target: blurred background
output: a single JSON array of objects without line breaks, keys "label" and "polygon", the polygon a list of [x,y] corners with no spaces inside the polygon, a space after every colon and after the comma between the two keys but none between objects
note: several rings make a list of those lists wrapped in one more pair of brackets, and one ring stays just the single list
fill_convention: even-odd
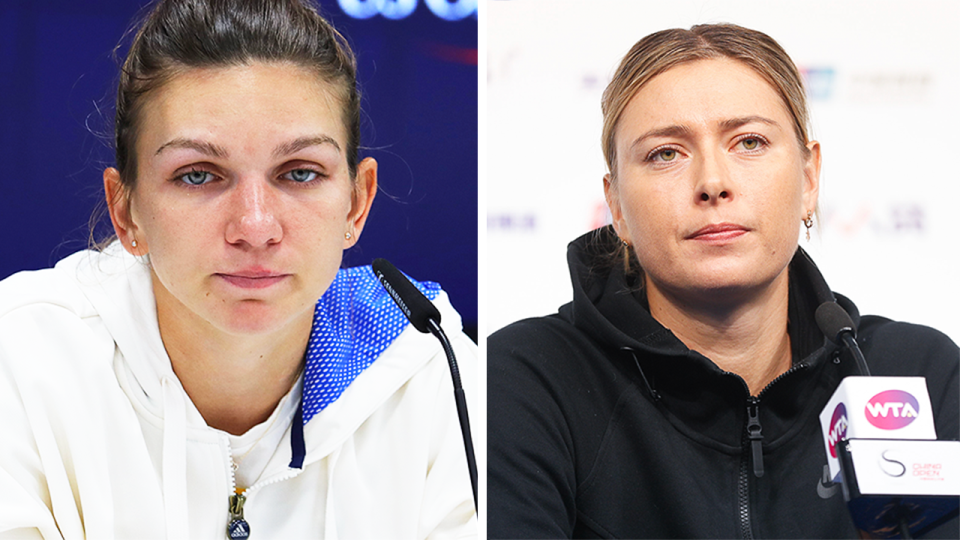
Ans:
[{"label": "blurred background", "polygon": [[654,31],[703,23],[731,22],[768,33],[786,49],[805,76],[812,116],[812,136],[822,143],[821,214],[810,242],[801,239],[833,289],[851,298],[862,312],[933,326],[960,342],[960,278],[957,234],[960,130],[960,3],[952,0],[756,2],[721,0],[622,1],[510,0],[483,4],[487,28],[487,155],[487,329],[490,333],[519,318],[549,314],[573,297],[565,257],[567,242],[610,221],[601,190],[605,169],[600,143],[602,121],[599,98],[621,58],[637,40]]},{"label": "blurred background", "polygon": [[[361,157],[371,156],[379,160],[380,191],[360,243],[344,255],[344,266],[368,265],[376,256],[385,258],[416,279],[440,282],[462,315],[466,329],[476,340],[477,310],[477,0],[319,0],[322,13],[347,37],[357,54],[363,113]],[[0,5],[0,232],[0,279],[20,270],[43,268],[88,245],[90,216],[102,196],[102,169],[114,165],[111,130],[118,68],[130,40],[125,39],[116,60],[113,52],[147,0],[1,0]],[[98,231],[109,233],[109,219],[105,217]]]}]

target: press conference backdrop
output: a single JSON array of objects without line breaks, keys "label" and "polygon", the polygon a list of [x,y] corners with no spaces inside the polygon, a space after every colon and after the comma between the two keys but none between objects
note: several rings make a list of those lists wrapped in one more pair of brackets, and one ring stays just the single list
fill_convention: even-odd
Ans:
[{"label": "press conference backdrop", "polygon": [[[345,266],[368,264],[375,258],[383,256],[417,279],[440,282],[464,317],[465,325],[475,328],[477,323],[477,0],[320,0],[322,11],[355,47],[363,101],[362,156],[374,156],[380,164],[380,191],[359,245],[345,254]],[[87,221],[102,193],[102,168],[114,165],[109,135],[113,109],[113,94],[118,67],[110,54],[146,0],[1,0],[0,5],[0,165],[0,279],[20,270],[48,267],[61,258],[87,245]]]},{"label": "press conference backdrop", "polygon": [[620,59],[638,39],[654,31],[703,23],[730,22],[767,32],[782,45],[804,73],[812,111],[813,136],[822,143],[821,214],[811,241],[801,240],[823,272],[830,286],[855,301],[862,312],[934,326],[960,342],[960,195],[960,171],[957,166],[960,137],[960,1],[861,1],[753,2],[712,0],[630,1],[510,0],[485,3],[488,29],[487,102],[487,140],[488,331],[520,318],[551,313],[572,297],[565,257],[566,243],[583,233],[609,222],[602,191],[602,177],[606,171],[600,147],[601,125],[600,98]]}]

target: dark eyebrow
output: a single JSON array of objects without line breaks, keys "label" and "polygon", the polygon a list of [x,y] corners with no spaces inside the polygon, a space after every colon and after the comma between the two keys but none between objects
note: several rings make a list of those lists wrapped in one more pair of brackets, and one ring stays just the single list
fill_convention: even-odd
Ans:
[{"label": "dark eyebrow", "polygon": [[159,147],[155,154],[158,155],[167,148],[180,148],[191,149],[206,155],[222,158],[226,158],[229,154],[223,147],[207,142],[193,139],[179,138],[175,138]]},{"label": "dark eyebrow", "polygon": [[342,150],[339,145],[332,137],[323,135],[319,136],[311,136],[301,137],[289,142],[278,145],[275,149],[273,153],[275,157],[280,157],[292,154],[306,148],[317,145],[330,144],[335,147],[338,153]]},{"label": "dark eyebrow", "polygon": [[[636,148],[647,139],[657,137],[666,137],[681,138],[690,136],[691,132],[690,128],[680,125],[673,125],[651,130],[638,137],[633,143],[631,147]],[[719,123],[720,130],[725,132],[736,129],[750,123],[760,123],[780,127],[776,121],[757,115],[740,117],[724,120]]]}]

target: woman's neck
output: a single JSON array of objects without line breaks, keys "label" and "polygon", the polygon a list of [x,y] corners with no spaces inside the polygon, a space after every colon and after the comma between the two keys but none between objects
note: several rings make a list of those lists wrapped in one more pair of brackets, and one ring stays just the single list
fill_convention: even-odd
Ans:
[{"label": "woman's neck", "polygon": [[655,319],[669,329],[689,348],[697,351],[709,358],[723,370],[737,374],[746,382],[751,394],[755,396],[767,385],[791,366],[792,356],[788,324],[789,287],[788,274],[785,270],[769,286],[718,302],[712,299],[691,301],[680,295],[674,295],[658,287],[650,279],[646,279],[647,295],[651,313]]},{"label": "woman's neck", "polygon": [[158,297],[157,312],[161,337],[175,372],[186,392],[208,425],[235,435],[241,434],[267,419],[298,378],[304,359],[312,323],[312,312],[273,333],[251,336],[240,336],[223,332],[187,309],[178,309],[171,303],[177,300],[172,297],[162,299]]}]

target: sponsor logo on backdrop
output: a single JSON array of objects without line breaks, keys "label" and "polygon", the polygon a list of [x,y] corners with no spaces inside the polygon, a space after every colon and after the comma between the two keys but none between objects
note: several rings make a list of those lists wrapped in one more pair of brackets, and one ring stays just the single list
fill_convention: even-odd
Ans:
[{"label": "sponsor logo on backdrop", "polygon": [[835,78],[835,70],[831,67],[805,67],[800,69],[801,74],[806,88],[808,97],[813,100],[827,100],[831,98],[834,92]]},{"label": "sponsor logo on backdrop", "polygon": [[[396,20],[403,19],[411,15],[416,9],[418,5],[418,0],[337,0],[344,13],[353,18],[360,19],[368,19],[379,14],[388,19]],[[426,5],[433,14],[442,19],[453,21],[460,20],[470,16],[476,17],[478,0],[423,0]]]},{"label": "sponsor logo on backdrop", "polygon": [[605,201],[601,201],[594,204],[591,220],[589,226],[591,230],[599,228],[608,225],[612,223],[612,217]]},{"label": "sponsor logo on backdrop", "polygon": [[872,425],[885,430],[896,430],[907,426],[917,418],[919,411],[919,404],[917,399],[909,393],[899,390],[887,390],[876,395],[867,402],[864,412],[867,419]]},{"label": "sponsor logo on backdrop", "polygon": [[832,66],[805,66],[799,68],[809,99],[816,101],[827,101],[839,98],[845,101],[864,102],[875,102],[880,101],[904,103],[917,102],[926,98],[930,93],[936,79],[932,72],[920,71],[894,71],[890,70],[861,72],[841,71]]},{"label": "sponsor logo on backdrop", "polygon": [[522,232],[531,232],[537,229],[537,222],[536,215],[532,213],[521,214],[505,213],[492,213],[487,215],[487,227],[489,231]]},{"label": "sponsor logo on backdrop", "polygon": [[878,71],[874,72],[863,72],[853,73],[849,79],[849,98],[856,102],[873,101],[895,102],[899,104],[910,103],[915,104],[927,98],[933,87],[935,78],[932,72],[899,71]]},{"label": "sponsor logo on backdrop", "polygon": [[867,201],[855,206],[825,205],[822,217],[824,229],[841,233],[844,237],[856,237],[871,233],[877,236],[885,237],[911,235],[922,235],[928,232],[928,222],[927,213],[923,205],[917,202],[903,202],[891,204],[885,209]]}]

